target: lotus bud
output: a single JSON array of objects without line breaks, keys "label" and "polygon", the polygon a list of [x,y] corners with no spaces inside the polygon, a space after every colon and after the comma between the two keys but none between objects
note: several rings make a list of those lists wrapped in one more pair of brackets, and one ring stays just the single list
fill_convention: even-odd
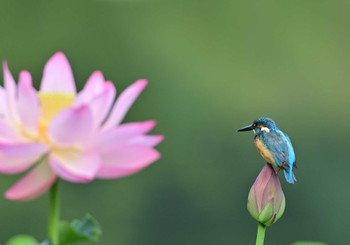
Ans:
[{"label": "lotus bud", "polygon": [[259,174],[249,192],[247,207],[249,212],[253,218],[265,226],[269,226],[276,222],[282,215],[285,209],[285,199],[279,179],[272,167],[268,164],[266,164]]}]

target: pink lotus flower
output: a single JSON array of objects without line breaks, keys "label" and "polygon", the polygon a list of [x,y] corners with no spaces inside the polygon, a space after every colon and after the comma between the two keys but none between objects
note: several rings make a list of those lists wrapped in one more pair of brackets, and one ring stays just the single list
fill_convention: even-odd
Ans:
[{"label": "pink lotus flower", "polygon": [[39,196],[48,190],[58,177],[71,182],[89,182],[96,178],[103,179],[118,178],[134,174],[158,159],[160,155],[153,147],[163,140],[163,135],[145,135],[156,125],[155,121],[137,122],[120,124],[126,113],[147,84],[147,80],[138,80],[121,93],[114,104],[116,90],[112,82],[105,80],[101,72],[95,71],[89,78],[81,92],[77,93],[71,68],[67,59],[63,53],[58,52],[49,60],[45,66],[39,92],[33,87],[30,72],[22,71],[19,75],[19,81],[17,85],[5,62],[3,66],[4,72],[4,88],[0,86],[0,172],[7,174],[19,173],[30,169],[26,175],[5,192],[5,198],[12,200],[30,200]]}]

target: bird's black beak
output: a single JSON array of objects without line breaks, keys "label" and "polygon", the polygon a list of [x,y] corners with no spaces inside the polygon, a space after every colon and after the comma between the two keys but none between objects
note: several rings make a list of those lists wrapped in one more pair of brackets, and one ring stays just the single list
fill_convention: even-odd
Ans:
[{"label": "bird's black beak", "polygon": [[242,128],[238,129],[238,132],[246,131],[250,131],[254,129],[255,128],[251,125],[247,126],[246,126]]}]

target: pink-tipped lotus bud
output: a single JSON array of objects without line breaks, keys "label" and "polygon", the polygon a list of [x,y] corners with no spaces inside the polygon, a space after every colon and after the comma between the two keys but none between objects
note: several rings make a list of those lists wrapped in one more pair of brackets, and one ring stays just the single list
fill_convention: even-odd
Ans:
[{"label": "pink-tipped lotus bud", "polygon": [[284,211],[285,207],[285,199],[280,182],[272,167],[266,164],[256,179],[256,180],[251,188],[249,193],[247,207],[249,212],[253,218],[262,224],[269,226],[276,222],[282,215]]}]

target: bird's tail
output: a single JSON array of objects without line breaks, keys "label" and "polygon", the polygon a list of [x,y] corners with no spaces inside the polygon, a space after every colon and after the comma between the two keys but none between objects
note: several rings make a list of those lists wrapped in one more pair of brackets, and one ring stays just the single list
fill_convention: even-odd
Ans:
[{"label": "bird's tail", "polygon": [[296,181],[295,174],[294,176],[293,169],[291,168],[287,168],[285,169],[284,170],[284,175],[287,182],[291,184],[294,184]]}]

